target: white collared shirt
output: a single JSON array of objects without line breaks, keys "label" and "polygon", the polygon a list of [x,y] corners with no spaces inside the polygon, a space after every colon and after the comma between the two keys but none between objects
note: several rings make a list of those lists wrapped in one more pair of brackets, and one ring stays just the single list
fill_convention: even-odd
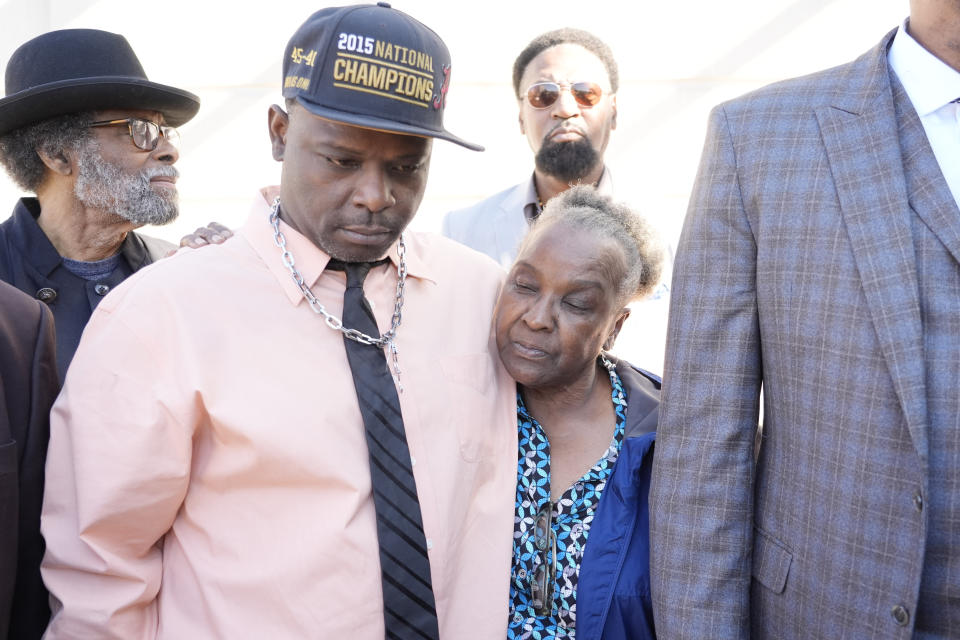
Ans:
[{"label": "white collared shirt", "polygon": [[919,116],[932,149],[954,199],[960,207],[960,104],[952,102],[960,97],[960,73],[932,54],[907,33],[906,20],[896,34],[888,55],[889,62],[900,81]]}]

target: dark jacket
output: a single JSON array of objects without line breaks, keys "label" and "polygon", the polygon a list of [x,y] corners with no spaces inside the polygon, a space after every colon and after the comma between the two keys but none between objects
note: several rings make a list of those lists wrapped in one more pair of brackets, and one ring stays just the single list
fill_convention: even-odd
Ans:
[{"label": "dark jacket", "polygon": [[49,434],[49,412],[59,387],[55,363],[55,338],[51,313],[45,306],[0,281],[0,639],[32,640],[42,635],[49,617],[47,594],[38,569],[45,549],[40,532],[44,464]]},{"label": "dark jacket", "polygon": [[52,311],[55,319],[57,340],[57,366],[61,381],[77,347],[83,330],[100,299],[134,272],[164,256],[174,246],[170,243],[129,232],[121,247],[123,257],[118,268],[108,277],[100,281],[87,281],[73,274],[63,266],[61,257],[35,220],[41,212],[37,198],[22,198],[17,204],[11,217],[0,225],[0,280],[11,284],[29,295],[46,303]]},{"label": "dark jacket", "polygon": [[577,592],[577,640],[651,640],[655,638],[650,590],[649,525],[648,500],[660,391],[660,378],[620,360],[616,366],[627,397],[625,434],[620,453],[600,501],[589,535],[581,564]]}]

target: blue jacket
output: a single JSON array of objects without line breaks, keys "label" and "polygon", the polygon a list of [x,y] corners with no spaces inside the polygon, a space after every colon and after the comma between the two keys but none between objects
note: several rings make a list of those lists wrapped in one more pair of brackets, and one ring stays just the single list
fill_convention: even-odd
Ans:
[{"label": "blue jacket", "polygon": [[648,500],[660,391],[660,379],[621,360],[616,366],[627,397],[625,434],[620,453],[593,520],[581,564],[577,592],[576,636],[578,640],[651,640],[655,638],[650,590],[649,525]]}]

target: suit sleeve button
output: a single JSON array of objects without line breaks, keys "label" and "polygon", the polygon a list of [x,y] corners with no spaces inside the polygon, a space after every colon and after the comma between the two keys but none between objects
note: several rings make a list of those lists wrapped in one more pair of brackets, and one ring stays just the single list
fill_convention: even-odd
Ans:
[{"label": "suit sleeve button", "polygon": [[46,303],[50,303],[54,301],[57,297],[57,293],[54,289],[47,287],[43,287],[37,291],[36,298],[41,301]]},{"label": "suit sleeve button", "polygon": [[909,613],[906,608],[901,605],[896,605],[891,609],[891,614],[896,624],[902,627],[907,626],[910,620]]}]

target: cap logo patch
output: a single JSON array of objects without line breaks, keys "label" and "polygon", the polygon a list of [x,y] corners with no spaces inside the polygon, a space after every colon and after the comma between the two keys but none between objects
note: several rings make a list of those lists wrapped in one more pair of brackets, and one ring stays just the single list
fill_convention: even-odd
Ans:
[{"label": "cap logo patch", "polygon": [[442,77],[439,93],[433,97],[433,108],[439,110],[445,108],[446,96],[449,89],[449,83],[451,71],[451,64],[446,64],[442,66],[443,79]]},{"label": "cap logo patch", "polygon": [[339,33],[337,41],[337,54],[333,66],[333,83],[335,87],[368,93],[428,108],[433,98],[434,83],[433,78],[433,58],[428,54],[389,42],[357,34]]}]

